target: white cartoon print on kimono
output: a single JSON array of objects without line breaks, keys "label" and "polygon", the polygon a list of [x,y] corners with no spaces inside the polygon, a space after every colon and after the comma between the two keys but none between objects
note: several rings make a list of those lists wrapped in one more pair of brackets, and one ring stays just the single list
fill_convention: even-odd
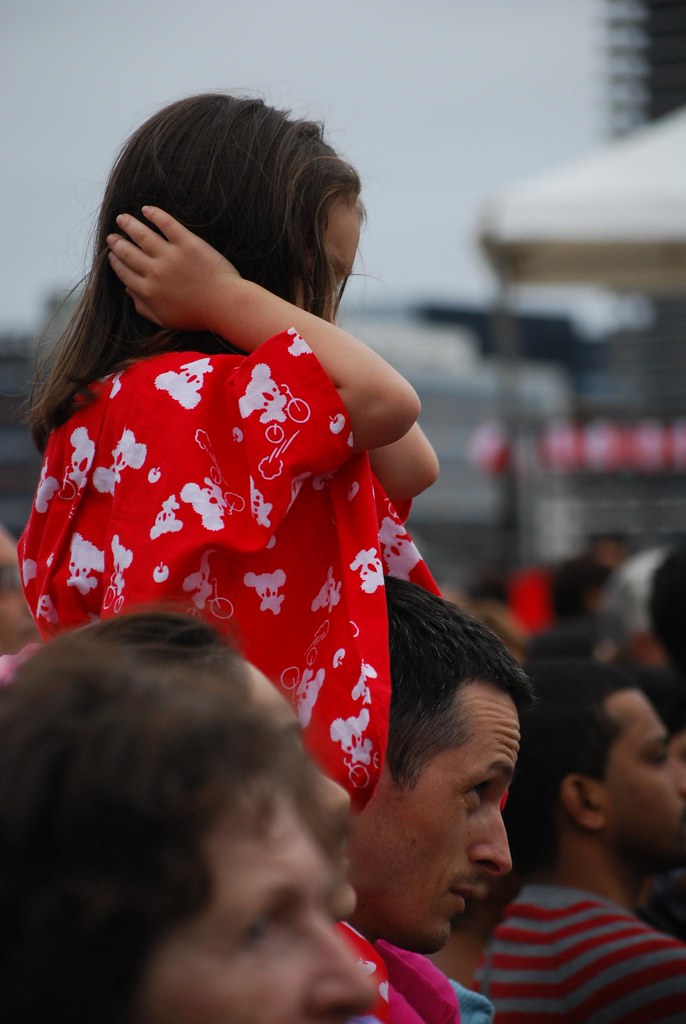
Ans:
[{"label": "white cartoon print on kimono", "polygon": [[435,589],[422,560],[416,561],[407,534],[371,471],[368,454],[352,452],[350,420],[338,394],[309,347],[295,331],[283,331],[246,357],[232,353],[208,355],[191,349],[149,356],[90,386],[91,398],[50,434],[32,514],[21,541],[25,594],[44,637],[143,604],[169,601],[214,624],[291,699],[301,721],[306,747],[329,775],[347,787],[356,806],[363,806],[373,789],[385,754],[390,688],[383,561],[394,560],[398,572]]}]

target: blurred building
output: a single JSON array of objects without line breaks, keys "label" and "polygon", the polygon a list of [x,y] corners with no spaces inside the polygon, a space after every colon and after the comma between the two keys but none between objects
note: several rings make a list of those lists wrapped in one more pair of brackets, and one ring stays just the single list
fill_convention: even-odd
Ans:
[{"label": "blurred building", "polygon": [[29,513],[34,492],[39,476],[41,460],[33,444],[26,422],[28,401],[34,369],[34,344],[31,335],[0,335],[0,522],[17,538],[21,532]]},{"label": "blurred building", "polygon": [[[686,0],[606,0],[608,85],[611,133],[618,135],[686,107]],[[608,394],[606,407],[622,423],[658,424],[679,433],[686,410],[686,299],[676,296],[645,301],[645,318],[634,329],[619,331],[609,339],[612,388]],[[622,527],[645,546],[686,534],[686,473],[678,460],[668,457],[642,469],[579,478],[576,490],[579,507],[590,520]]]},{"label": "blurred building", "polygon": [[606,0],[609,80],[609,109],[612,134],[621,134],[643,123],[663,116],[686,105],[686,2],[682,0]]},{"label": "blurred building", "polygon": [[[610,127],[613,134],[618,135],[686,107],[686,0],[606,0]],[[653,301],[646,324],[636,331],[619,333],[613,343],[613,369],[622,398],[634,413],[650,416],[679,416],[685,411],[686,357],[686,299],[674,297]]]},{"label": "blurred building", "polygon": [[20,535],[28,518],[39,477],[42,461],[32,440],[27,420],[31,390],[36,374],[39,345],[47,350],[60,331],[73,307],[73,299],[59,292],[48,297],[44,305],[41,328],[35,333],[0,334],[0,521],[16,538]]},{"label": "blurred building", "polygon": [[[684,346],[678,307],[666,302],[659,307],[660,323],[644,323],[652,308],[637,302],[636,327],[619,335],[590,340],[566,316],[516,314],[521,353],[517,384],[520,408],[516,500],[516,547],[508,522],[508,469],[511,457],[503,415],[503,381],[497,356],[491,312],[478,308],[435,306],[369,315],[352,329],[398,367],[411,380],[422,400],[422,424],[441,458],[441,476],[436,484],[413,504],[412,527],[438,577],[468,583],[479,567],[553,561],[579,553],[594,536],[623,535],[632,549],[673,541],[686,533],[686,375],[675,369]],[[650,371],[638,360],[650,358]]]},{"label": "blurred building", "polygon": [[[686,0],[606,0],[607,22],[607,48],[610,126],[612,134],[619,135],[686,107]],[[665,417],[681,416],[686,410],[684,396],[686,392],[686,300],[677,296],[651,301],[645,325],[635,330],[619,332],[612,342],[612,363],[618,392],[629,411],[635,415]]]}]

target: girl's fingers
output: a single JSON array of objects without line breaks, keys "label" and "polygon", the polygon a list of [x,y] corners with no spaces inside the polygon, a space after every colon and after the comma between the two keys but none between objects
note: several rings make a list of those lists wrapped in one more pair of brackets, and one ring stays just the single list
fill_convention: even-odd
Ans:
[{"label": "girl's fingers", "polygon": [[162,323],[158,318],[153,310],[141,296],[136,292],[136,286],[140,281],[139,277],[134,273],[110,250],[108,254],[109,263],[119,279],[124,286],[126,294],[131,298],[138,313],[162,328]]},{"label": "girl's fingers", "polygon": [[170,214],[154,206],[147,206],[142,207],[142,211],[147,220],[154,224],[169,242],[179,242],[189,234],[188,230]]},{"label": "girl's fingers", "polygon": [[142,249],[132,242],[127,239],[115,234],[107,235],[106,240],[111,254],[113,254],[119,263],[138,274],[142,275],[149,263],[149,257]]},{"label": "girl's fingers", "polygon": [[133,271],[110,249],[107,255],[109,263],[115,273],[126,289],[134,290],[136,282],[140,280],[140,276]]},{"label": "girl's fingers", "polygon": [[167,241],[136,218],[128,214],[121,214],[116,217],[117,225],[133,243],[150,256],[159,255],[167,245]]}]

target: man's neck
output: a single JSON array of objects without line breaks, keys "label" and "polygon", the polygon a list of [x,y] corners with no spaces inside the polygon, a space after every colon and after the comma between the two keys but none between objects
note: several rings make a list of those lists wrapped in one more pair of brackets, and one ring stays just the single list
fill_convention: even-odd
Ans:
[{"label": "man's neck", "polygon": [[643,885],[646,876],[604,851],[595,851],[591,857],[579,856],[579,850],[568,849],[559,856],[557,865],[547,870],[539,872],[527,879],[528,882],[553,885],[592,893],[629,910],[633,911],[639,903]]}]

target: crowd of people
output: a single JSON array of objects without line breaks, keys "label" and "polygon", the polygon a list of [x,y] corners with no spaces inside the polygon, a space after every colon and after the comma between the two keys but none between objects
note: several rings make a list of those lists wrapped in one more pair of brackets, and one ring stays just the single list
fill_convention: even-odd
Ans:
[{"label": "crowd of people", "polygon": [[325,1024],[491,1024],[665,1024],[686,1019],[686,658],[680,612],[686,595],[686,552],[671,547],[631,555],[592,549],[545,574],[550,623],[531,628],[513,589],[485,587],[459,598],[437,584],[405,527],[412,498],[434,482],[438,461],[419,423],[415,391],[388,363],[335,325],[338,303],[355,260],[363,214],[358,174],[325,141],[322,128],[250,99],[207,93],[163,107],[127,140],[111,172],[95,237],[92,270],[32,398],[31,424],[44,461],[31,515],[18,545],[0,534],[0,993],[8,1024],[50,1021],[72,1024]]}]

